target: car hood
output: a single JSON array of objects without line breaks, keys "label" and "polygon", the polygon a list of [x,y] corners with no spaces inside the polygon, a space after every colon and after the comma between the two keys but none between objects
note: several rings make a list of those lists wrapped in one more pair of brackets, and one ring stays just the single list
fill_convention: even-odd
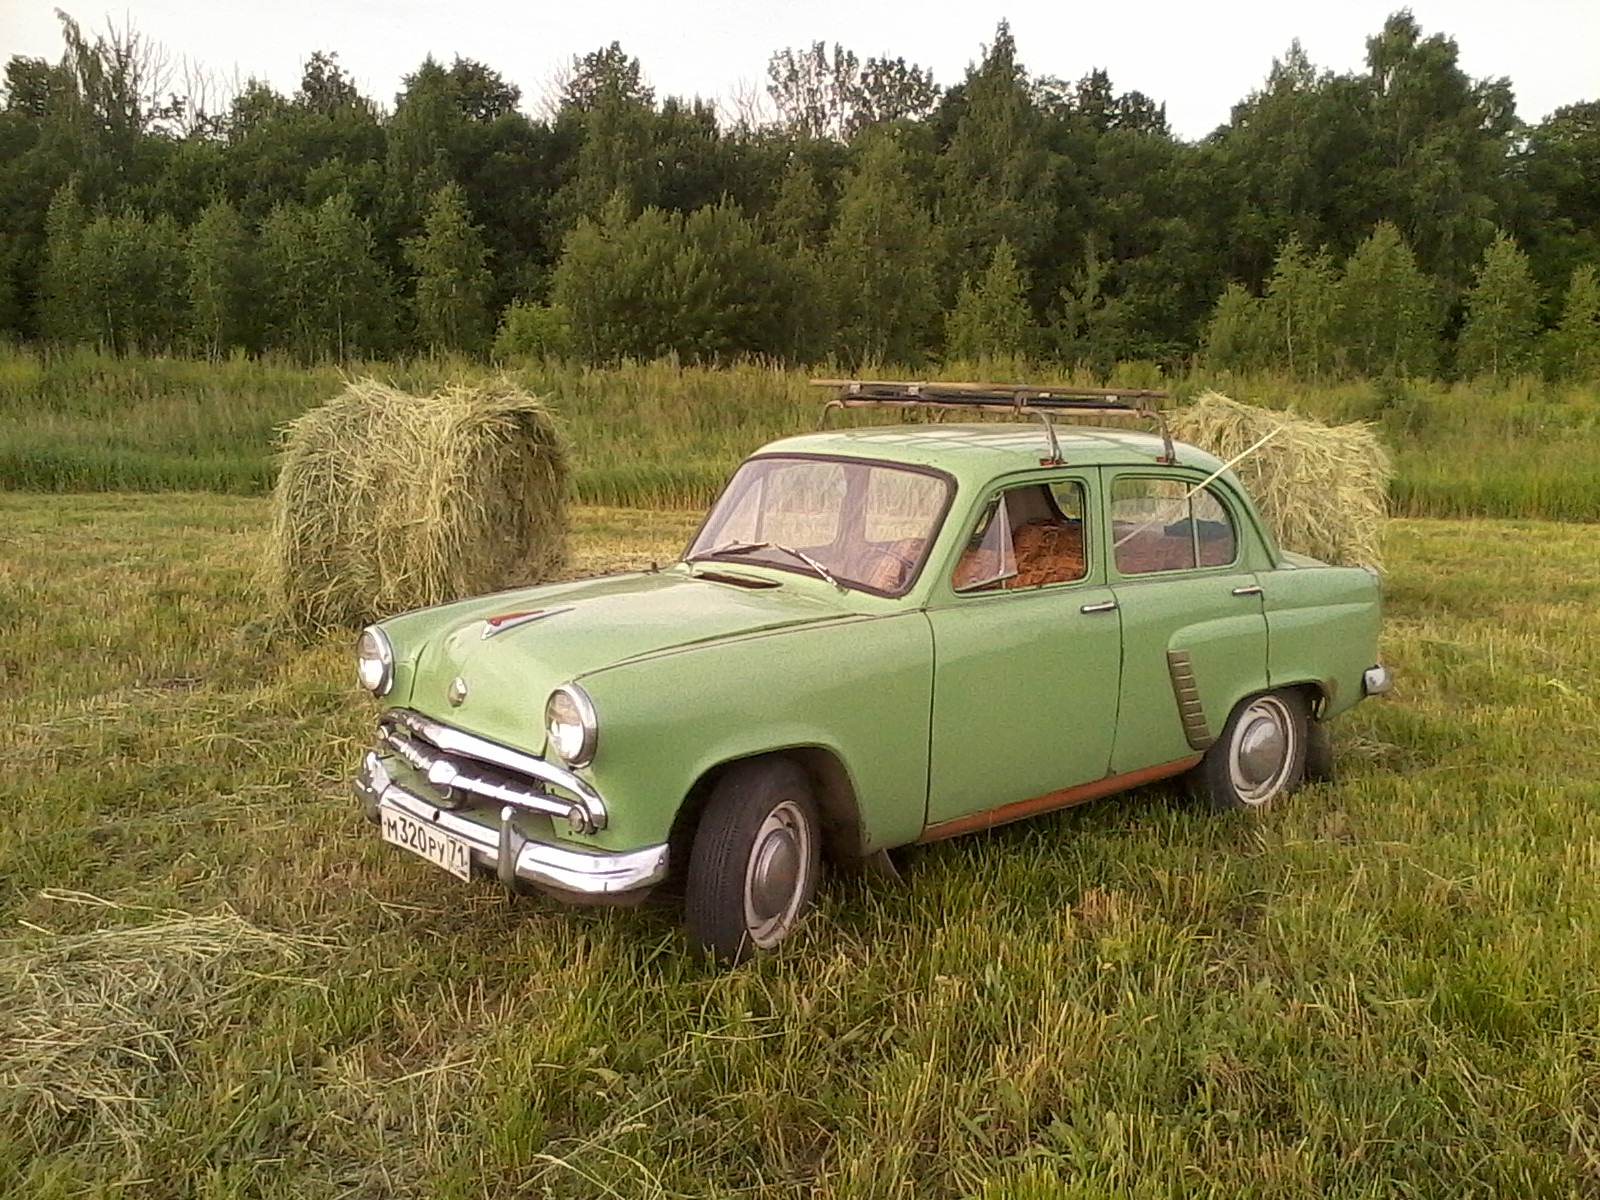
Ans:
[{"label": "car hood", "polygon": [[[451,723],[529,751],[543,744],[543,708],[551,689],[621,662],[744,635],[850,616],[844,597],[825,597],[784,586],[745,586],[715,581],[678,568],[656,573],[638,573],[506,592],[437,610],[438,624],[426,633],[411,624],[427,611],[386,624],[398,644],[421,633],[427,640],[416,652],[410,706]],[[458,696],[464,684],[465,698],[453,704],[452,686]]]}]

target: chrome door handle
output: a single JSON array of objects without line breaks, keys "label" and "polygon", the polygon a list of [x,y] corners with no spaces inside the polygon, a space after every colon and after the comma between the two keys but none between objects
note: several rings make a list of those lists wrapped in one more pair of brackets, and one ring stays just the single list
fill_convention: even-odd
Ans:
[{"label": "chrome door handle", "polygon": [[1258,585],[1247,585],[1232,589],[1232,595],[1239,597],[1261,595],[1263,591],[1262,587]]},{"label": "chrome door handle", "polygon": [[1080,612],[1084,614],[1091,614],[1108,612],[1116,610],[1118,606],[1116,601],[1108,601],[1097,603],[1084,605],[1080,607]]}]

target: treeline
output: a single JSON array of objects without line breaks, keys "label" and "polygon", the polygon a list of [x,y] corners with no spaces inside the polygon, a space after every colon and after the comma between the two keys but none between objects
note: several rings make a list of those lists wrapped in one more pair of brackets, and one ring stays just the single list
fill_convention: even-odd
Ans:
[{"label": "treeline", "polygon": [[1496,233],[1461,298],[1458,330],[1452,344],[1443,340],[1442,329],[1452,318],[1442,287],[1419,268],[1415,256],[1392,223],[1382,222],[1339,269],[1326,249],[1311,254],[1295,236],[1283,248],[1259,297],[1233,283],[1217,301],[1203,341],[1203,361],[1212,370],[1243,371],[1279,370],[1302,380],[1350,377],[1411,377],[1450,374],[1464,378],[1542,374],[1553,380],[1600,380],[1600,280],[1593,265],[1575,267],[1557,321],[1545,329],[1541,293],[1528,257],[1508,234]]},{"label": "treeline", "polygon": [[1123,359],[1319,375],[1545,372],[1592,377],[1600,354],[1595,268],[1600,256],[1600,101],[1569,106],[1532,128],[1516,119],[1510,82],[1472,80],[1459,69],[1456,44],[1398,12],[1368,42],[1365,71],[1320,72],[1295,45],[1215,133],[1194,144],[1172,137],[1161,104],[1095,73],[1071,83],[1028,71],[1004,23],[962,81],[943,88],[916,65],[817,46],[774,53],[768,69],[769,114],[728,117],[702,101],[655,97],[637,61],[615,44],[575,60],[543,117],[526,114],[518,88],[478,61],[422,62],[388,109],[360,94],[332,54],[314,53],[289,97],[254,80],[210,110],[201,87],[177,96],[158,50],[127,29],[91,39],[64,16],[62,61],[11,57],[0,105],[0,335],[52,344],[93,344],[116,353],[223,355],[277,352],[308,362],[422,351],[722,362],[742,356],[852,364],[1016,357],[1107,370]]}]

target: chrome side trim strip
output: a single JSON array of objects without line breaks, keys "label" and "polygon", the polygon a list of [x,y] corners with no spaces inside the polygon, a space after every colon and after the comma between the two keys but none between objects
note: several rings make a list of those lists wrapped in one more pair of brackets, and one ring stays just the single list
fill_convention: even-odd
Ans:
[{"label": "chrome side trim strip", "polygon": [[[505,878],[507,864],[514,879],[583,895],[608,895],[648,887],[666,878],[669,854],[669,845],[663,844],[623,853],[588,852],[531,841],[517,836],[501,836],[510,825],[503,812],[500,828],[490,829],[459,814],[445,810],[391,781],[381,791],[379,803],[418,820],[432,824],[468,842],[475,859]],[[503,841],[512,852],[513,863],[502,864],[500,851]]]},{"label": "chrome side trim strip", "polygon": [[[573,794],[583,812],[586,831],[593,832],[606,827],[607,817],[604,801],[590,785],[574,774],[543,759],[514,750],[429,719],[411,710],[396,708],[385,712],[380,719],[380,736],[418,770],[430,773],[430,780],[445,787],[443,780],[432,780],[434,758],[411,743],[407,749],[388,736],[387,725],[402,726],[445,753],[462,755],[552,784]],[[470,785],[481,781],[474,777],[457,776],[463,781],[447,784],[504,802],[519,803],[517,788],[508,794],[478,790]],[[558,803],[555,797],[545,797],[525,806],[566,817],[574,806],[568,802],[558,809],[543,806]],[[538,793],[526,792],[525,796],[538,798]]]},{"label": "chrome side trim strip", "polygon": [[1214,742],[1199,695],[1190,655],[1184,651],[1169,651],[1167,655],[1168,667],[1183,729],[1188,743],[1193,750],[1204,751]]}]

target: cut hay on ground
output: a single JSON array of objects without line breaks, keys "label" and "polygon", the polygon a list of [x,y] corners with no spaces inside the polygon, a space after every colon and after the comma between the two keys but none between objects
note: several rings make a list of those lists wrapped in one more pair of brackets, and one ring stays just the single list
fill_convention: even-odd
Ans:
[{"label": "cut hay on ground", "polygon": [[565,563],[569,467],[565,444],[543,403],[505,383],[446,389],[426,397],[409,396],[370,379],[351,382],[340,396],[287,426],[273,503],[267,586],[281,624],[301,633],[361,625],[403,611],[548,579]]},{"label": "cut hay on ground", "polygon": [[139,926],[115,926],[88,933],[20,938],[0,950],[0,1121],[33,1126],[36,1135],[67,1122],[85,1141],[119,1145],[137,1161],[139,1139],[148,1132],[161,1077],[184,1066],[184,1044],[213,1028],[234,995],[252,980],[251,968],[273,967],[299,959],[312,942],[270,933],[226,911],[214,915],[169,917]]},{"label": "cut hay on ground", "polygon": [[[1373,429],[1365,424],[1330,426],[1295,414],[1239,403],[1210,390],[1187,406],[1168,413],[1172,436],[1208,451],[1226,462],[1244,455],[1232,468],[1248,490],[1283,548],[1338,565],[1382,567],[1382,542],[1392,465]],[[1244,453],[1268,434],[1274,435],[1256,450]]]}]

